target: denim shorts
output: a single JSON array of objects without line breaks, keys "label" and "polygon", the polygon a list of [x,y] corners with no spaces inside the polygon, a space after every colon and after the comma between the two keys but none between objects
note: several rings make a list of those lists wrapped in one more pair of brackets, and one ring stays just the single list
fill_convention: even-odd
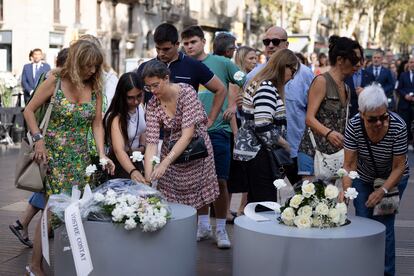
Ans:
[{"label": "denim shorts", "polygon": [[212,144],[214,155],[215,164],[216,172],[218,179],[225,180],[229,179],[230,163],[231,154],[230,147],[230,133],[224,130],[215,130],[213,131],[209,131],[208,133]]},{"label": "denim shorts", "polygon": [[298,152],[297,162],[298,164],[298,175],[307,176],[315,175],[314,174],[314,158],[302,152]]},{"label": "denim shorts", "polygon": [[45,194],[40,192],[36,192],[34,193],[33,193],[29,200],[29,204],[30,204],[35,207],[39,209],[44,209],[45,205]]}]

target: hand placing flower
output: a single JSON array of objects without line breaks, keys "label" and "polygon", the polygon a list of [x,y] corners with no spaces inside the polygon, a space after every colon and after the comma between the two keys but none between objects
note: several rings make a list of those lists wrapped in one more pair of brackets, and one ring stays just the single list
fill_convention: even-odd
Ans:
[{"label": "hand placing flower", "polygon": [[352,200],[356,198],[357,198],[358,194],[357,190],[355,188],[349,187],[345,192],[345,198]]},{"label": "hand placing flower", "polygon": [[100,164],[104,170],[106,170],[109,174],[113,175],[115,171],[115,165],[112,160],[107,157],[104,155],[102,156],[101,156],[99,160]]},{"label": "hand placing flower", "polygon": [[108,159],[104,158],[100,158],[99,163],[102,167],[105,167],[108,163]]},{"label": "hand placing flower", "polygon": [[160,164],[160,158],[157,156],[153,156],[152,158],[152,162],[153,168],[158,164]]},{"label": "hand placing flower", "polygon": [[273,183],[276,188],[277,189],[279,190],[280,189],[287,186],[286,182],[282,179],[276,179]]},{"label": "hand placing flower", "polygon": [[151,175],[151,181],[160,179],[165,173],[165,172],[167,168],[164,163],[159,163],[161,164],[156,165]]},{"label": "hand placing flower", "polygon": [[134,151],[133,153],[132,151],[132,156],[130,156],[130,160],[131,158],[133,162],[140,162],[144,159],[144,155],[139,151]]}]

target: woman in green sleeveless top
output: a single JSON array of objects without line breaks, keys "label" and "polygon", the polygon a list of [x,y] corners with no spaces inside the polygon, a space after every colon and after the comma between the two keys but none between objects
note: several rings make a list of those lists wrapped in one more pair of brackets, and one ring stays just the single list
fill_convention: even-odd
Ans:
[{"label": "woman in green sleeveless top", "polygon": [[[103,57],[101,52],[92,42],[78,40],[70,46],[67,60],[62,69],[56,70],[40,86],[38,91],[25,109],[24,116],[31,133],[35,144],[35,160],[40,163],[47,163],[48,167],[47,176],[47,194],[70,193],[72,186],[78,185],[81,191],[90,180],[85,173],[85,169],[91,162],[87,139],[88,128],[92,127],[97,149],[100,159],[106,159],[108,163],[106,167],[109,173],[113,173],[115,164],[105,156],[104,147],[104,131],[102,121],[101,68]],[[54,92],[57,85],[56,96],[52,100],[53,107],[45,137],[42,137],[34,112],[48,100]],[[40,219],[36,229],[31,267],[26,267],[29,275],[44,275],[41,266],[42,256],[40,236]]]},{"label": "woman in green sleeveless top", "polygon": [[[343,80],[360,69],[361,65],[361,60],[362,48],[357,42],[345,37],[331,36],[329,40],[329,61],[331,66],[330,70],[316,77],[310,87],[308,95],[308,103],[306,119],[306,125],[312,130],[318,150],[327,154],[332,154],[342,149],[343,147],[344,134],[348,107],[350,96],[346,85]],[[313,166],[315,151],[307,131],[305,131],[299,150],[298,157],[298,174],[306,177],[314,175],[314,166]]]}]

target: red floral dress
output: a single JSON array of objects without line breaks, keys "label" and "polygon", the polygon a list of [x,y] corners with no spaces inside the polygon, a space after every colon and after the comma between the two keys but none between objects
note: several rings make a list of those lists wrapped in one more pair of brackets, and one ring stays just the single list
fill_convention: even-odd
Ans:
[{"label": "red floral dress", "polygon": [[181,129],[196,126],[195,135],[203,137],[209,153],[208,157],[180,164],[171,164],[167,169],[163,177],[159,179],[157,188],[159,189],[169,202],[174,202],[189,205],[198,209],[214,201],[219,196],[219,191],[213,156],[213,152],[211,142],[207,133],[207,117],[204,109],[197,97],[196,91],[188,84],[179,83],[180,89],[177,101],[176,113],[174,118],[170,118],[161,107],[160,102],[156,97],[153,97],[148,104],[146,114],[147,130],[146,135],[146,143],[158,145],[160,134],[160,128],[163,127],[164,133],[163,145],[161,151],[161,160],[169,153],[167,148],[169,141],[179,140],[181,133]]}]

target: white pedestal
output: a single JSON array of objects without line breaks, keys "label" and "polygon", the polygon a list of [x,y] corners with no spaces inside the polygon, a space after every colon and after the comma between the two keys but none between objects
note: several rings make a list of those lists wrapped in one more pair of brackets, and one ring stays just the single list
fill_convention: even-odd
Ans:
[{"label": "white pedestal", "polygon": [[[197,254],[196,245],[197,218],[195,209],[189,206],[171,203],[172,217],[163,228],[156,232],[146,233],[137,228],[129,231],[124,229],[123,225],[103,222],[84,221],[84,227],[92,259],[94,269],[90,275],[104,276],[123,275],[180,276],[196,276],[196,258]],[[76,275],[72,254],[70,250],[63,252],[63,248],[70,245],[66,235],[65,226],[55,229],[54,248],[54,274],[59,276]]]},{"label": "white pedestal", "polygon": [[313,228],[309,229],[300,229],[280,224],[274,215],[263,213],[272,220],[265,222],[256,222],[244,216],[235,219],[233,261],[233,276],[269,275],[276,276],[297,276],[301,275],[312,276],[374,276],[383,275],[384,265],[385,239],[385,226],[375,221],[359,217],[350,217],[351,223],[345,226],[328,229]]}]

